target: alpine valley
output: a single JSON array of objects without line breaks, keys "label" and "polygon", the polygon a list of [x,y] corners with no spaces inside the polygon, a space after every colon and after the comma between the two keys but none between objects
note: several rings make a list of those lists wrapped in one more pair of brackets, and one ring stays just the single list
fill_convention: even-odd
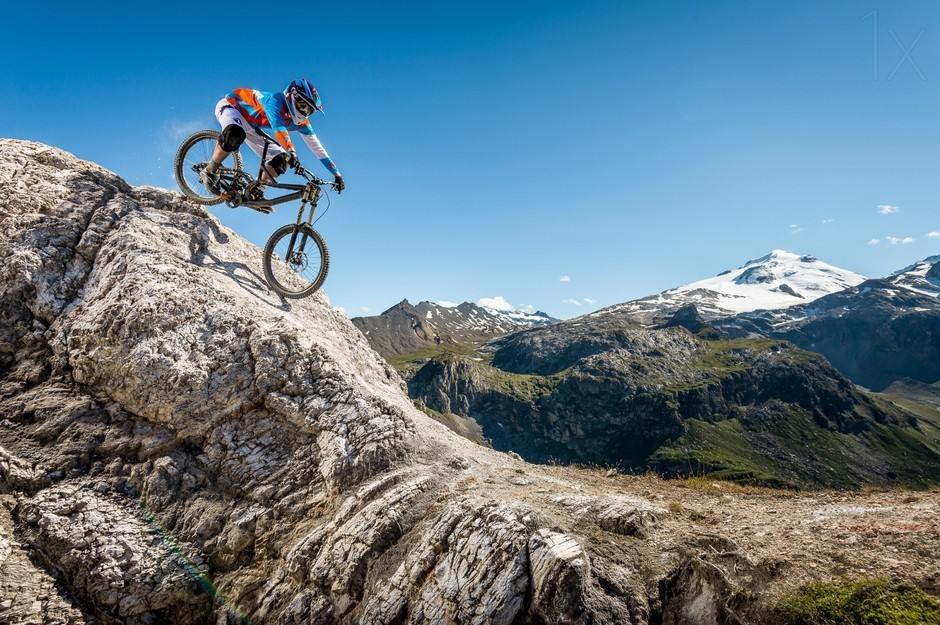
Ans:
[{"label": "alpine valley", "polygon": [[[929,257],[883,279],[871,279],[827,264],[812,256],[778,250],[711,278],[549,325],[522,320],[514,326],[487,325],[487,330],[462,339],[454,330],[431,336],[421,323],[398,324],[407,301],[376,317],[354,320],[373,345],[408,381],[409,393],[419,407],[459,432],[531,461],[593,464],[673,475],[701,475],[780,486],[845,488],[869,484],[921,486],[940,483],[940,256]],[[424,313],[410,317],[437,318],[435,305],[422,303]]]}]

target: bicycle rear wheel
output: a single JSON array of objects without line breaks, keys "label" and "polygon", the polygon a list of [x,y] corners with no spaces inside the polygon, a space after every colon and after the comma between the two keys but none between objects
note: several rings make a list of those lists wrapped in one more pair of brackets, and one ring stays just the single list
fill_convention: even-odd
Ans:
[{"label": "bicycle rear wheel", "polygon": [[[211,159],[214,150],[217,144],[220,133],[212,130],[203,130],[195,133],[186,139],[179,148],[175,158],[174,171],[177,182],[184,195],[196,202],[203,205],[214,205],[224,201],[221,197],[208,191],[200,180],[200,174]],[[230,155],[233,160],[232,168],[242,171],[242,161],[240,153],[236,151]]]},{"label": "bicycle rear wheel", "polygon": [[329,252],[324,240],[318,232],[306,224],[288,224],[275,231],[268,240],[263,253],[263,266],[265,278],[274,291],[286,298],[297,299],[306,297],[317,291],[325,281],[329,267]]}]

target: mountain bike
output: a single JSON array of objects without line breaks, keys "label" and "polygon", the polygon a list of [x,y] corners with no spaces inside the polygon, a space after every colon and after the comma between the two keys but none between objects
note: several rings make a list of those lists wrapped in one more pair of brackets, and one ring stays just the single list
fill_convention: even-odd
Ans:
[{"label": "mountain bike", "polygon": [[[243,170],[241,156],[238,151],[230,153],[234,167],[220,167],[220,195],[213,194],[200,182],[200,175],[210,161],[220,133],[212,130],[202,130],[193,134],[182,143],[175,158],[175,177],[184,195],[197,203],[209,206],[224,202],[231,208],[242,206],[267,214],[273,213],[274,205],[301,200],[296,222],[285,225],[275,231],[265,245],[262,258],[265,278],[273,290],[285,298],[296,299],[307,297],[317,291],[325,281],[329,267],[329,253],[325,241],[313,227],[315,211],[325,187],[333,187],[334,183],[321,180],[298,163],[293,169],[295,173],[306,180],[306,184],[286,184],[262,181],[262,173],[268,146],[275,143],[273,139],[259,130],[265,142],[258,174],[255,178]],[[264,200],[251,199],[262,197],[266,188],[288,190],[287,194]]]}]

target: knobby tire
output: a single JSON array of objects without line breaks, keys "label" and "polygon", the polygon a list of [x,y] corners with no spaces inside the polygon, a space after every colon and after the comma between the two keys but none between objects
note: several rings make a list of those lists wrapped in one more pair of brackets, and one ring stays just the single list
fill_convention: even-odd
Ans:
[{"label": "knobby tire", "polygon": [[[212,130],[201,130],[188,137],[181,145],[176,155],[174,165],[174,171],[177,182],[184,195],[199,204],[209,206],[221,203],[224,199],[208,191],[199,180],[199,173],[192,168],[197,165],[208,162],[211,158],[214,149],[217,144],[220,133]],[[230,154],[231,164],[227,158],[223,166],[228,166],[234,169],[242,170],[242,158],[237,150]]]},{"label": "knobby tire", "polygon": [[[325,242],[320,234],[307,224],[289,224],[280,228],[273,233],[265,246],[263,254],[263,266],[265,278],[273,290],[285,298],[298,299],[306,297],[317,291],[325,281],[329,267],[329,252]],[[288,248],[293,244],[292,258],[288,258]],[[303,252],[297,251],[303,244]]]}]

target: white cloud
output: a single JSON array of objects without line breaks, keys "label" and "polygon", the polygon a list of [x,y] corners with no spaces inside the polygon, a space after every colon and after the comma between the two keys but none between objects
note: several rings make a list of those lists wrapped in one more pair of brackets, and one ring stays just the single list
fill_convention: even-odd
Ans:
[{"label": "white cloud", "polygon": [[825,219],[821,222],[825,225],[828,225],[834,223],[835,220],[830,218],[829,219]]},{"label": "white cloud", "polygon": [[914,242],[914,239],[910,237],[906,237],[900,242],[905,245],[910,244]]},{"label": "white cloud", "polygon": [[932,231],[925,235],[929,238],[935,238],[940,237],[940,231]]},{"label": "white cloud", "polygon": [[[162,130],[153,142],[158,156],[159,168],[165,171],[165,183],[169,189],[177,190],[177,186],[175,178],[172,172],[173,168],[173,158],[184,139],[195,132],[206,127],[204,122],[196,120],[167,119],[162,124]],[[165,157],[165,161],[160,157]]]},{"label": "white cloud", "polygon": [[581,302],[580,301],[575,299],[570,298],[568,299],[563,300],[563,303],[572,305],[576,306],[580,306]]},{"label": "white cloud", "polygon": [[897,213],[900,211],[900,207],[887,204],[884,204],[877,207],[880,213],[885,215],[890,214]]},{"label": "white cloud", "polygon": [[370,312],[371,309],[367,306],[361,306],[360,309],[363,314]]},{"label": "white cloud", "polygon": [[596,304],[598,302],[594,299],[590,298],[585,297],[587,298],[583,298],[583,301],[587,304],[592,306]]},{"label": "white cloud", "polygon": [[534,314],[536,311],[533,305],[529,304],[531,305],[526,305],[522,306],[518,309],[521,313],[522,312],[529,314]]},{"label": "white cloud", "polygon": [[164,122],[163,127],[166,135],[175,142],[180,142],[185,138],[204,127],[204,122],[197,120],[187,120],[171,119]]},{"label": "white cloud", "polygon": [[476,302],[478,305],[496,310],[509,311],[513,311],[514,307],[502,296],[498,296],[493,298],[482,298]]},{"label": "white cloud", "polygon": [[888,236],[890,237],[885,237],[888,242],[892,245],[896,245],[901,244],[905,245],[913,243],[914,239],[910,237],[906,237],[902,238],[898,237],[892,237]]},{"label": "white cloud", "polygon": [[878,239],[872,239],[868,241],[869,246],[870,245],[876,245],[880,243],[880,240]]},{"label": "white cloud", "polygon": [[458,304],[449,301],[443,300],[439,300],[441,301],[436,301],[435,304],[447,308],[454,308],[458,306]]},{"label": "white cloud", "polygon": [[797,234],[801,233],[803,229],[797,224],[791,224],[790,227],[791,234]]},{"label": "white cloud", "polygon": [[560,278],[560,282],[566,282],[564,283],[570,282],[571,278],[567,275],[562,275]]}]

